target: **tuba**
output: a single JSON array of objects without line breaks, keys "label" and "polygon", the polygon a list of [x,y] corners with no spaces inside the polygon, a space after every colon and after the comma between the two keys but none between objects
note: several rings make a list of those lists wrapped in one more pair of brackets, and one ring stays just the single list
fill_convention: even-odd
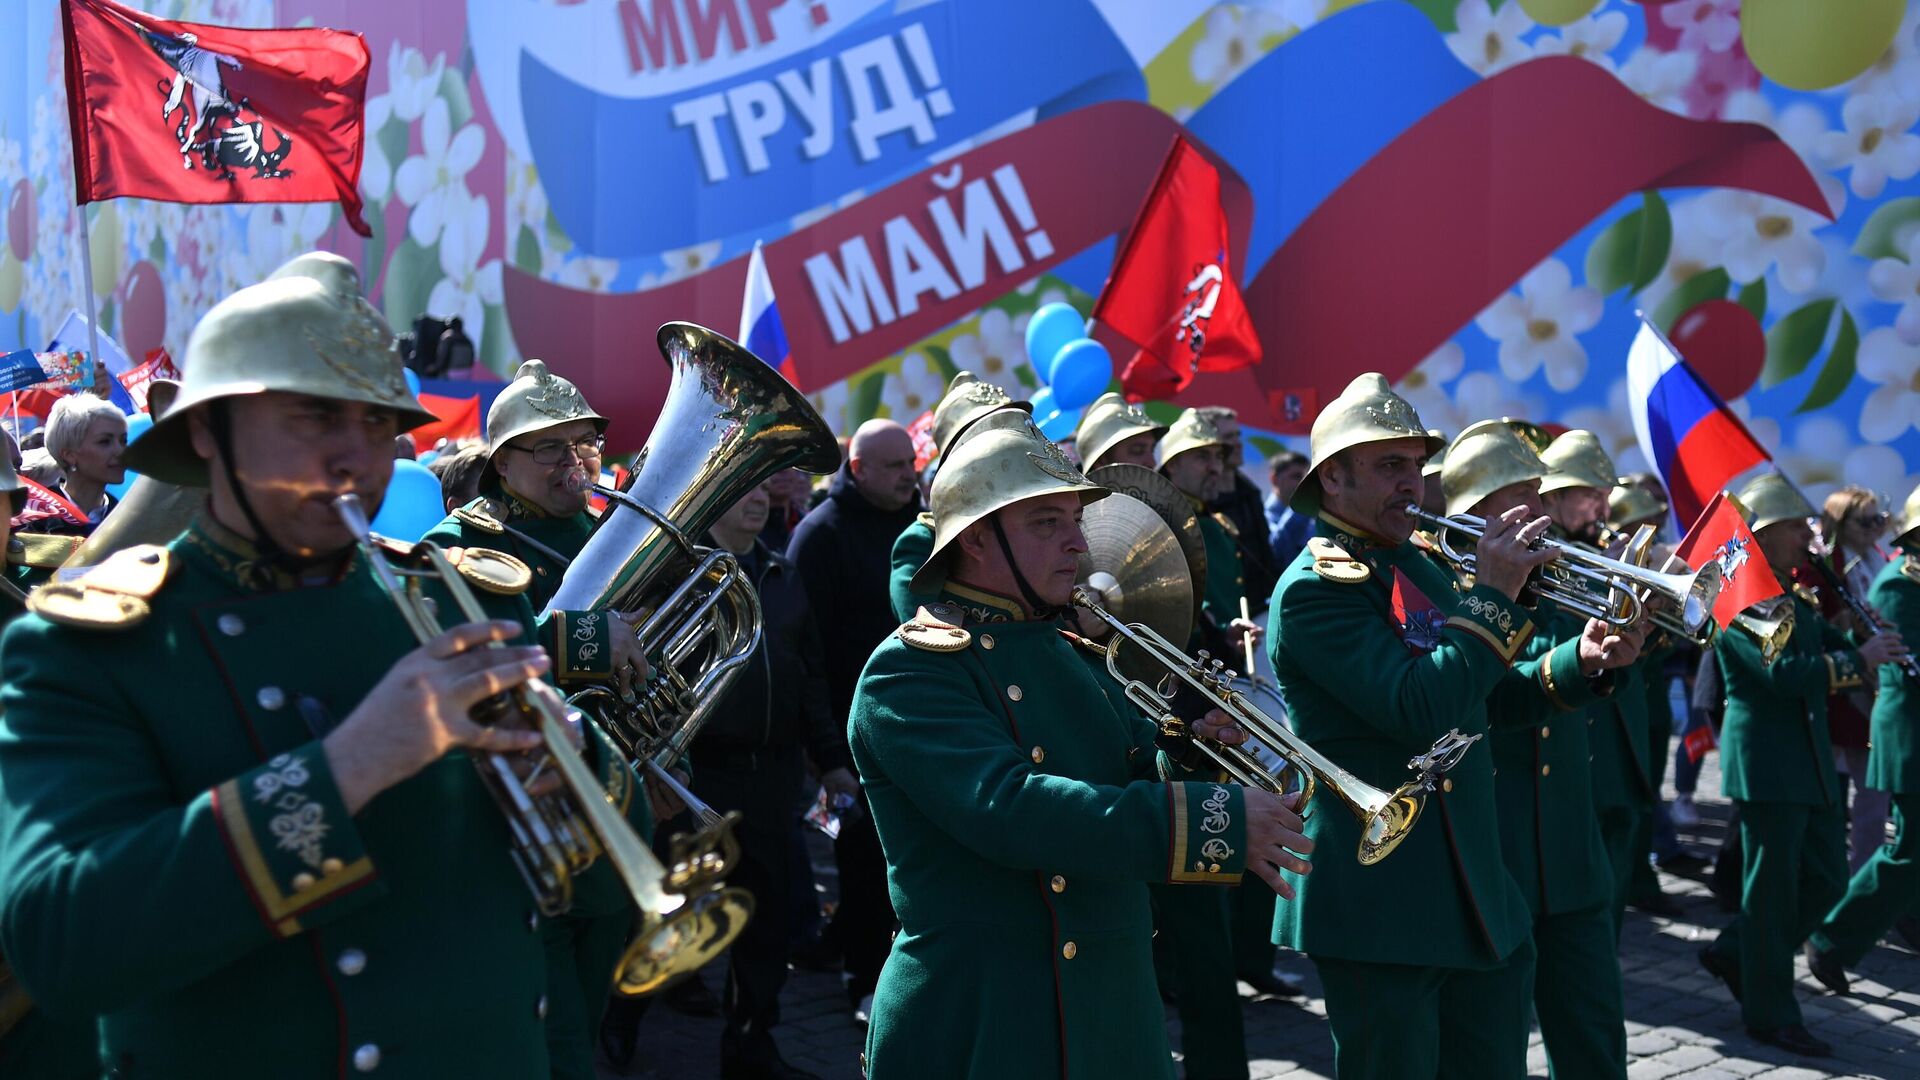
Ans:
[{"label": "tuba", "polygon": [[665,771],[682,757],[727,685],[760,643],[761,623],[757,590],[730,553],[698,545],[709,526],[752,488],[789,466],[821,474],[839,467],[839,447],[831,431],[800,393],[762,359],[719,333],[690,323],[674,322],[661,327],[656,340],[671,370],[671,383],[657,423],[635,463],[633,479],[625,491],[600,490],[610,501],[596,529],[566,571],[547,611],[609,608],[629,617],[655,673],[630,701],[602,686],[575,693],[569,702],[591,715],[632,761],[685,800],[706,826],[719,820]]}]

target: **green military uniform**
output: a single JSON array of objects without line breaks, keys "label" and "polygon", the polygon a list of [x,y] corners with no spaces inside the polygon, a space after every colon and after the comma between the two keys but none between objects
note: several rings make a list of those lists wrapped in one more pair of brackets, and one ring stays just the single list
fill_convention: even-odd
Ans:
[{"label": "green military uniform", "polygon": [[6,577],[22,591],[29,591],[51,579],[57,569],[65,563],[85,538],[75,535],[36,533],[15,533],[7,541]]},{"label": "green military uniform", "polygon": [[1738,623],[1720,637],[1715,650],[1728,701],[1720,745],[1725,794],[1738,803],[1745,866],[1741,912],[1709,948],[1721,967],[1738,971],[1743,1018],[1748,1027],[1768,1029],[1801,1024],[1801,1012],[1793,991],[1793,954],[1841,895],[1847,879],[1843,820],[1826,719],[1826,696],[1864,686],[1864,666],[1849,642],[1804,599],[1793,596],[1793,633],[1780,655],[1764,663],[1759,642]]},{"label": "green military uniform", "polygon": [[897,538],[892,549],[889,588],[890,600],[895,614],[904,622],[910,620],[921,606],[939,601],[937,591],[915,592],[910,584],[914,575],[933,549],[934,531],[932,514],[923,512]]},{"label": "green military uniform", "polygon": [[[55,1016],[98,1014],[104,1060],[128,1076],[329,1077],[379,1066],[406,1076],[540,1075],[546,1070],[544,966],[534,906],[510,859],[507,827],[463,753],[450,754],[348,815],[318,739],[347,716],[415,641],[361,558],[351,555],[333,578],[309,585],[255,573],[252,545],[205,519],[165,549],[130,548],[57,596],[44,593],[5,636],[0,750],[0,938],[28,990]],[[523,600],[493,597],[496,617],[528,617]],[[461,1008],[446,1007],[448,987],[460,987]]]},{"label": "green military uniform", "polygon": [[[551,1007],[547,1020],[552,1076],[569,1080],[592,1080],[594,1039],[633,920],[633,901],[610,864],[593,867],[576,882],[572,908],[545,925]],[[482,548],[506,552],[526,563],[533,573],[528,597],[534,611],[544,612],[573,558],[579,554],[597,523],[589,511],[555,517],[507,488],[490,464],[480,486],[488,494],[453,512],[425,536],[442,547]],[[540,361],[528,361],[488,412],[490,456],[514,439],[579,419],[590,419],[603,429],[605,420],[590,410],[571,383],[549,373]],[[562,688],[571,689],[611,679],[612,633],[625,632],[606,611],[556,611],[539,616],[534,635],[554,659],[553,678]],[[651,837],[654,825],[644,797],[630,804],[630,819],[640,837]],[[535,394],[540,405],[532,410],[522,406]]]},{"label": "green military uniform", "polygon": [[[1920,911],[1920,691],[1898,665],[1882,666],[1873,711],[1867,787],[1890,792],[1895,811],[1896,833],[1894,843],[1880,847],[1851,879],[1846,894],[1811,937],[1816,946],[1848,966],[1857,965],[1900,916]],[[1879,572],[1868,595],[1871,607],[1908,642],[1920,642],[1920,557],[1911,546]]]},{"label": "green military uniform", "polygon": [[1592,766],[1592,808],[1597,820],[1611,872],[1613,891],[1609,904],[1616,937],[1620,931],[1633,877],[1634,861],[1644,838],[1650,835],[1653,794],[1650,786],[1647,703],[1644,662],[1617,671],[1615,692],[1605,701],[1594,704],[1587,712]]},{"label": "green military uniform", "polygon": [[1663,890],[1652,861],[1654,825],[1671,750],[1674,722],[1667,662],[1680,647],[1667,632],[1656,628],[1650,636],[1641,661],[1637,665],[1645,689],[1647,722],[1646,788],[1652,800],[1645,826],[1638,832],[1631,858],[1631,878],[1626,894],[1630,903],[1661,899]]},{"label": "green military uniform", "polygon": [[859,683],[849,739],[888,861],[890,891],[902,925],[876,991],[864,1066],[877,1079],[936,1070],[952,1076],[1172,1076],[1160,1004],[1153,990],[1147,893],[1140,881],[1238,882],[1244,863],[1244,818],[1239,787],[1207,783],[1160,782],[1152,726],[1115,708],[1055,622],[1024,621],[1018,604],[948,583],[944,606],[930,609],[877,649]]}]

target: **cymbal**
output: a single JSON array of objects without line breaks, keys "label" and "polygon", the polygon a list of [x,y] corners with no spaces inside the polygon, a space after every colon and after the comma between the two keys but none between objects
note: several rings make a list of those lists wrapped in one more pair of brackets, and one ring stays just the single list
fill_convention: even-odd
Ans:
[{"label": "cymbal", "polygon": [[[1193,593],[1184,558],[1175,535],[1151,506],[1126,494],[1117,493],[1084,506],[1082,528],[1089,550],[1081,556],[1079,582],[1099,594],[1101,606],[1122,622],[1145,624],[1171,641],[1186,642],[1193,625]],[[1152,682],[1158,677],[1150,668],[1142,672],[1128,672],[1129,676]]]},{"label": "cymbal", "polygon": [[[1123,463],[1104,466],[1089,474],[1089,478],[1095,483],[1145,503],[1155,511],[1175,536],[1188,568],[1193,600],[1193,619],[1198,620],[1201,600],[1205,596],[1208,571],[1205,543],[1192,502],[1168,479],[1155,471],[1136,465]],[[1169,640],[1184,644],[1187,636],[1173,637],[1169,635]]]}]

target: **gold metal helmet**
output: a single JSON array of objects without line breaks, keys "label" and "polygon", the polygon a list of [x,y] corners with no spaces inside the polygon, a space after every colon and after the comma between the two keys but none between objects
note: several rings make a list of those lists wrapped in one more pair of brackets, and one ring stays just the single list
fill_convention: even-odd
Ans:
[{"label": "gold metal helmet", "polygon": [[1548,471],[1540,486],[1543,493],[1577,487],[1588,487],[1609,493],[1619,482],[1612,459],[1593,432],[1575,429],[1568,431],[1554,439],[1539,456]]},{"label": "gold metal helmet", "polygon": [[1488,420],[1472,424],[1458,436],[1448,450],[1441,475],[1446,514],[1463,514],[1485,497],[1510,485],[1540,479],[1546,475],[1546,467],[1525,439],[1504,420]]},{"label": "gold metal helmet", "polygon": [[1914,491],[1907,496],[1899,515],[1894,524],[1895,532],[1894,543],[1905,543],[1915,538],[1911,535],[1920,529],[1920,487],[1916,487]]},{"label": "gold metal helmet", "polygon": [[354,264],[336,255],[312,251],[286,263],[264,282],[238,290],[210,309],[193,330],[186,349],[179,395],[171,410],[125,450],[124,463],[134,471],[180,485],[204,487],[209,483],[206,463],[191,448],[189,418],[201,406],[215,400],[278,391],[359,403],[395,410],[402,431],[436,420],[409,390],[388,323],[364,298]]},{"label": "gold metal helmet", "polygon": [[1540,425],[1528,420],[1503,415],[1501,422],[1506,424],[1538,455],[1543,455],[1553,441],[1553,437]]},{"label": "gold metal helmet", "polygon": [[1373,371],[1358,376],[1316,417],[1310,433],[1310,466],[1288,504],[1297,512],[1310,515],[1319,513],[1323,491],[1318,475],[1326,462],[1342,451],[1365,444],[1411,438],[1423,438],[1428,456],[1441,452],[1447,443],[1434,432],[1426,430],[1412,405],[1395,393],[1383,375]]},{"label": "gold metal helmet", "polygon": [[1148,434],[1157,442],[1169,432],[1169,427],[1155,422],[1137,405],[1126,401],[1122,394],[1108,391],[1088,406],[1075,432],[1075,444],[1084,463],[1097,468],[1101,457],[1124,441],[1142,434]]},{"label": "gold metal helmet", "polygon": [[550,372],[542,360],[530,359],[521,364],[513,380],[499,394],[489,408],[486,427],[488,463],[481,476],[481,491],[489,491],[498,485],[498,474],[491,463],[501,449],[516,438],[579,420],[593,421],[596,432],[604,434],[609,421],[591,409],[573,383]]},{"label": "gold metal helmet", "polygon": [[1770,525],[1793,520],[1803,520],[1817,516],[1817,512],[1798,491],[1782,476],[1776,473],[1765,473],[1755,478],[1742,488],[1737,498],[1750,528],[1756,533]]},{"label": "gold metal helmet", "polygon": [[1668,514],[1669,506],[1638,484],[1624,484],[1614,488],[1610,495],[1608,519],[1611,526],[1618,530],[1625,530],[1642,523],[1652,523]]},{"label": "gold metal helmet", "polygon": [[971,427],[944,462],[933,483],[929,500],[935,528],[934,545],[924,564],[915,573],[909,586],[916,593],[930,592],[942,582],[958,536],[970,526],[1001,509],[1026,499],[1068,492],[1080,493],[1082,505],[1107,496],[1108,490],[1093,483],[1034,424],[1029,416],[1016,410],[1004,409],[990,413]]},{"label": "gold metal helmet", "polygon": [[960,371],[953,378],[933,413],[932,432],[936,453],[943,454],[950,449],[954,441],[967,427],[994,410],[1011,407],[1031,414],[1032,408],[1029,402],[1015,400],[1000,386],[983,381],[970,371]]},{"label": "gold metal helmet", "polygon": [[1439,429],[1428,429],[1425,434],[1431,439],[1441,440],[1442,444],[1440,449],[1431,454],[1427,462],[1422,469],[1423,478],[1441,474],[1446,455],[1445,436]]},{"label": "gold metal helmet", "polygon": [[1201,416],[1196,409],[1189,408],[1180,413],[1161,439],[1157,451],[1158,464],[1163,466],[1182,453],[1214,446],[1226,447],[1228,443],[1213,423]]}]

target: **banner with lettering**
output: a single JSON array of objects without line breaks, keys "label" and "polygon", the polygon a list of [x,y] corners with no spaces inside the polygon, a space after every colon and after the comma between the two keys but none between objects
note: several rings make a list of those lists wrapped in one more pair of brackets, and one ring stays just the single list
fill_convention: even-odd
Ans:
[{"label": "banner with lettering", "polygon": [[[195,321],[216,301],[309,247],[335,249],[360,265],[370,296],[398,329],[424,314],[461,317],[483,367],[499,377],[539,355],[612,417],[610,450],[630,452],[645,440],[667,382],[649,327],[673,318],[737,328],[749,252],[760,241],[793,354],[792,376],[843,435],[869,417],[919,418],[964,368],[1027,397],[1044,385],[1023,351],[1024,324],[1041,304],[1062,299],[1088,313],[1168,145],[1181,135],[1220,172],[1234,272],[1262,347],[1254,368],[1202,374],[1156,413],[1213,402],[1241,409],[1255,456],[1300,443],[1318,409],[1358,370],[1384,370],[1432,426],[1451,433],[1484,416],[1513,415],[1597,432],[1623,472],[1643,467],[1624,405],[1626,349],[1644,311],[1815,498],[1849,482],[1901,498],[1920,469],[1920,0],[1867,0],[1800,27],[1777,16],[1785,0],[1154,0],[413,0],[138,0],[157,17],[242,27],[323,26],[364,34],[371,55],[361,189],[373,238],[352,236],[331,205],[190,207],[122,199],[87,208],[99,328],[137,358],[162,347],[181,357]],[[21,0],[0,74],[0,350],[43,349],[83,297],[56,0]],[[1120,364],[1132,348],[1095,326]]]}]

